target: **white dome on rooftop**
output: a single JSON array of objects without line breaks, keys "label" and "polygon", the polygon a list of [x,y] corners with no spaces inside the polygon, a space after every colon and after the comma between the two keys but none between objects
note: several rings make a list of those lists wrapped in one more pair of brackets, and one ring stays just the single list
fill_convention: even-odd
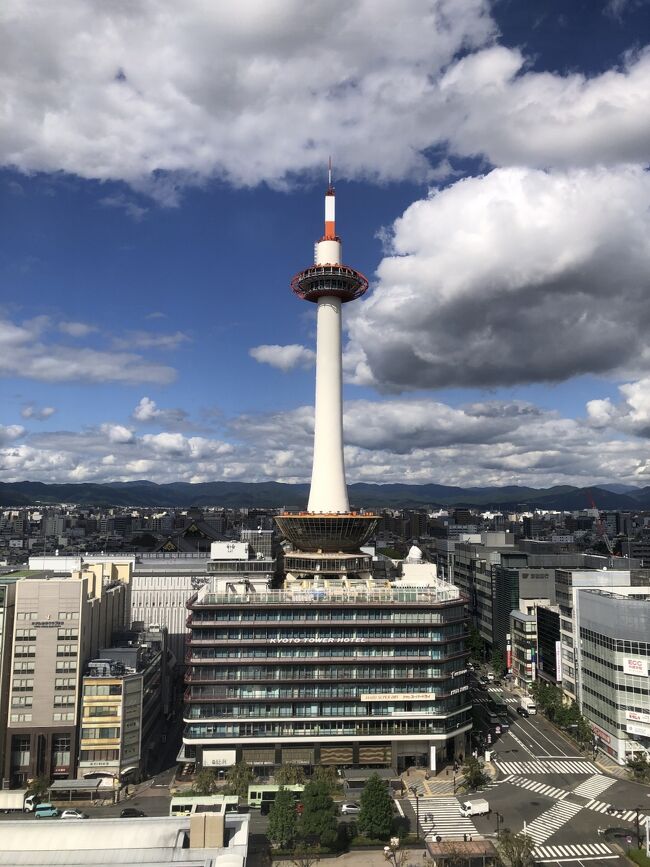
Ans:
[{"label": "white dome on rooftop", "polygon": [[423,554],[420,548],[416,545],[412,545],[408,553],[407,557],[407,561],[411,562],[423,560]]}]

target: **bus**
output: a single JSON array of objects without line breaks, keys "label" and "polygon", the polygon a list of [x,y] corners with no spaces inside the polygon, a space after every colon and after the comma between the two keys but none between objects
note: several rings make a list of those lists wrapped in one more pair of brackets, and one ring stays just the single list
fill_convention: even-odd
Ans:
[{"label": "bus", "polygon": [[225,795],[218,794],[214,795],[206,795],[176,796],[171,799],[169,816],[188,816],[192,814],[206,812],[217,812],[222,813],[237,812],[238,808],[238,796],[234,795]]},{"label": "bus", "polygon": [[273,802],[281,787],[293,793],[296,801],[299,801],[301,795],[304,790],[304,785],[295,784],[283,786],[266,784],[268,785],[251,784],[248,789],[248,803],[251,808],[259,808],[264,814]]}]

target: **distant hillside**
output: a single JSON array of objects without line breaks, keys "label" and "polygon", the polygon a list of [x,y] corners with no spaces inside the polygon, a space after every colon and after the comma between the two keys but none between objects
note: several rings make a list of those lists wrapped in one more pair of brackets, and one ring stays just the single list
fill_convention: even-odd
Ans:
[{"label": "distant hillside", "polygon": [[[219,506],[230,507],[302,509],[306,507],[309,486],[305,484],[292,485],[279,483],[213,482],[194,484],[181,482],[161,485],[145,480],[122,483],[50,484],[35,482],[0,483],[0,506],[23,506],[66,502],[82,505],[178,508]],[[624,491],[611,490],[617,486],[582,488],[559,486],[543,489],[516,486],[464,488],[432,484],[419,485],[358,483],[349,486],[350,500],[355,507],[376,508],[410,508],[459,506],[506,509],[530,508],[576,510],[590,507],[593,500],[600,509],[629,510],[650,509],[650,487]]]}]

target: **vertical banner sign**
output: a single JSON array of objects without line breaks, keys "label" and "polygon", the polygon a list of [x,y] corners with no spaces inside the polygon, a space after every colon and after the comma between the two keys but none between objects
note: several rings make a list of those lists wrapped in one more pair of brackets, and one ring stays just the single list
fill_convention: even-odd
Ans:
[{"label": "vertical banner sign", "polygon": [[562,660],[561,645],[561,641],[556,641],[555,644],[556,670],[556,682],[562,682]]},{"label": "vertical banner sign", "polygon": [[506,663],[507,671],[510,672],[512,668],[512,654],[511,635],[507,633],[506,638]]}]

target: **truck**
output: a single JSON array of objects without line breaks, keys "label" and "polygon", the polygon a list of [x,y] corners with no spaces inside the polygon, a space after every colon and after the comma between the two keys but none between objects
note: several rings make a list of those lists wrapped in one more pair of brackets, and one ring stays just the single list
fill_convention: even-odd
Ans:
[{"label": "truck", "polygon": [[479,799],[472,801],[467,801],[459,805],[460,812],[461,816],[466,817],[481,815],[486,815],[490,813],[490,807],[488,801],[484,799]]},{"label": "truck", "polygon": [[537,713],[537,709],[536,704],[533,698],[528,696],[523,696],[520,701],[520,706],[526,710],[529,715],[534,715]]},{"label": "truck", "polygon": [[28,794],[28,790],[24,789],[18,789],[10,790],[0,790],[0,812],[6,813],[13,812],[33,812],[39,801],[38,796],[33,794]]}]

